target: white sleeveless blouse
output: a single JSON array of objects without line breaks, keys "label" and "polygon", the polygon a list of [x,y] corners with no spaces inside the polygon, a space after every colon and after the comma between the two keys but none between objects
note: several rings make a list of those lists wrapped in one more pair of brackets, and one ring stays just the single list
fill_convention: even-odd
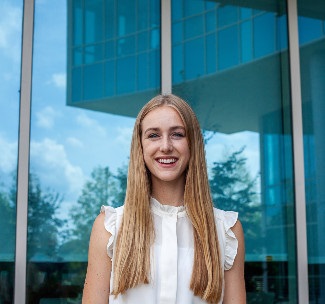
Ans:
[{"label": "white sleeveless blouse", "polygon": [[[194,251],[193,228],[191,223],[188,217],[184,206],[178,207],[160,204],[156,199],[151,198],[151,208],[153,216],[155,229],[155,241],[153,247],[151,258],[151,275],[149,284],[143,284],[129,290],[124,294],[117,297],[110,296],[109,301],[110,304],[127,304],[131,303],[152,304],[198,304],[207,303],[193,294],[189,287],[192,272]],[[234,234],[231,229],[237,221],[238,215],[236,212],[228,211],[227,212],[214,208],[214,214],[220,247],[221,255],[221,259],[224,270],[229,270],[232,266],[237,252],[238,242]],[[123,206],[114,209],[109,206],[102,206],[101,211],[105,213],[105,219],[104,224],[107,231],[112,235],[107,246],[107,252],[109,257],[114,261],[114,255],[116,236],[121,223],[123,212]],[[114,268],[111,274],[111,279],[114,274]],[[112,289],[112,278],[111,280],[111,291]]]}]

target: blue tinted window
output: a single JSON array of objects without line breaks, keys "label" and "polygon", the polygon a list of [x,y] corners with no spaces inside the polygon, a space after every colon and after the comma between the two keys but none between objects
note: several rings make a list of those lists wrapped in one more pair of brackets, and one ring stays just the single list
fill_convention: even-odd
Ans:
[{"label": "blue tinted window", "polygon": [[185,39],[187,39],[198,36],[202,35],[204,31],[204,20],[202,15],[194,17],[185,20]]},{"label": "blue tinted window", "polygon": [[319,38],[323,35],[322,21],[305,17],[300,16],[298,19],[299,31],[299,43],[302,44],[306,43]]},{"label": "blue tinted window", "polygon": [[150,88],[156,88],[160,87],[160,64],[161,66],[160,57],[160,50],[155,50],[151,52],[150,52],[148,56],[150,69],[149,70],[150,75],[149,76],[149,84]]},{"label": "blue tinted window", "polygon": [[240,18],[243,19],[251,18],[252,14],[252,9],[248,8],[240,8]]},{"label": "blue tinted window", "polygon": [[138,0],[137,3],[138,17],[137,15],[138,28],[136,29],[141,30],[143,30],[148,28],[149,24],[149,13],[148,8],[149,6],[148,1],[150,0]]},{"label": "blue tinted window", "polygon": [[71,85],[73,89],[71,92],[71,94],[72,102],[76,102],[82,100],[82,69],[80,68],[74,68],[72,71],[72,83]]},{"label": "blue tinted window", "polygon": [[247,62],[251,60],[252,60],[253,55],[253,51],[252,42],[253,41],[252,36],[252,22],[250,21],[245,21],[247,22],[243,22],[240,26],[241,34],[241,62]]},{"label": "blue tinted window", "polygon": [[186,0],[183,2],[184,8],[184,15],[185,17],[195,15],[203,12],[204,10],[204,1],[200,0]]},{"label": "blue tinted window", "polygon": [[187,67],[185,73],[185,78],[186,80],[193,79],[200,77],[204,75],[204,57],[205,59],[204,52],[204,42],[203,38],[199,38],[185,43],[185,66]]},{"label": "blue tinted window", "polygon": [[172,69],[172,75],[173,83],[179,83],[183,81],[184,81],[184,73],[183,54],[184,54],[183,49],[183,45],[178,45],[173,47]]},{"label": "blue tinted window", "polygon": [[174,23],[172,26],[172,40],[173,44],[178,43],[182,41],[183,41],[183,22],[177,22],[179,23]]},{"label": "blue tinted window", "polygon": [[85,42],[88,43],[98,42],[104,40],[103,19],[103,5],[97,5],[99,4],[94,5],[93,0],[85,0]]},{"label": "blue tinted window", "polygon": [[135,53],[135,36],[132,35],[118,40],[117,45],[117,55],[120,56],[130,55]]},{"label": "blue tinted window", "polygon": [[139,52],[144,51],[148,49],[149,49],[149,42],[148,31],[144,31],[146,32],[139,33],[137,37],[137,51]]},{"label": "blue tinted window", "polygon": [[93,65],[85,66],[83,72],[83,77],[84,99],[94,99],[103,97],[104,89],[104,65],[100,64],[95,64]]},{"label": "blue tinted window", "polygon": [[72,2],[73,8],[73,21],[74,19],[73,28],[73,44],[75,45],[79,45],[83,43],[82,28],[79,24],[83,24],[83,12],[82,7],[81,0],[77,0]]},{"label": "blue tinted window", "polygon": [[111,96],[115,95],[115,85],[116,81],[115,76],[115,61],[113,60],[105,62],[105,66],[106,70],[105,71],[105,84],[104,88],[105,92],[105,96]]},{"label": "blue tinted window", "polygon": [[85,49],[85,64],[97,62],[103,60],[104,54],[104,45],[102,44],[98,44],[96,45],[86,46]]},{"label": "blue tinted window", "polygon": [[136,28],[136,13],[135,15],[136,9],[136,1],[120,0],[115,3],[117,3],[118,29],[118,35],[121,36],[129,34],[134,32]]},{"label": "blue tinted window", "polygon": [[116,24],[115,10],[111,8],[115,7],[114,6],[114,0],[106,0],[105,13],[105,18],[104,23],[105,21],[105,35],[106,39],[110,39],[114,37],[115,37],[116,33],[115,34]]},{"label": "blue tinted window", "polygon": [[228,25],[230,25],[237,22],[238,20],[238,8],[233,6],[226,6],[222,7],[219,7],[217,13],[218,11],[218,27],[222,27]]},{"label": "blue tinted window", "polygon": [[135,74],[136,68],[135,57],[133,56],[129,56],[131,57],[121,58],[117,60],[117,93],[127,93],[135,91],[136,72]]},{"label": "blue tinted window", "polygon": [[108,59],[110,59],[115,57],[115,40],[111,40],[106,43],[105,53],[105,57]]},{"label": "blue tinted window", "polygon": [[254,55],[256,58],[260,57],[274,53],[275,49],[276,34],[275,27],[275,15],[272,13],[265,13],[265,14],[258,16],[254,19]]},{"label": "blue tinted window", "polygon": [[178,0],[180,1],[171,1],[172,5],[172,9],[171,11],[172,15],[172,19],[173,21],[178,20],[183,18],[183,0]]},{"label": "blue tinted window", "polygon": [[218,68],[222,70],[233,66],[238,64],[239,60],[238,51],[238,31],[237,26],[232,26],[234,27],[227,28],[224,30],[220,30],[218,33]]},{"label": "blue tinted window", "polygon": [[81,65],[83,62],[83,55],[82,57],[83,48],[79,47],[78,48],[74,48],[73,51],[73,66]]},{"label": "blue tinted window", "polygon": [[145,53],[138,56],[137,78],[138,86],[138,90],[144,90],[148,88],[148,78],[149,70],[148,59],[148,55],[149,54]]},{"label": "blue tinted window", "polygon": [[209,73],[215,73],[216,71],[216,59],[217,55],[216,48],[216,34],[214,33],[207,36],[206,37],[206,72]]},{"label": "blue tinted window", "polygon": [[277,40],[278,42],[277,49],[280,50],[286,49],[288,46],[288,41],[287,22],[287,16],[284,15],[277,18],[278,29],[277,34]]},{"label": "blue tinted window", "polygon": [[212,11],[207,13],[206,16],[206,30],[207,32],[214,31],[217,29],[217,25],[216,12],[215,10]]}]

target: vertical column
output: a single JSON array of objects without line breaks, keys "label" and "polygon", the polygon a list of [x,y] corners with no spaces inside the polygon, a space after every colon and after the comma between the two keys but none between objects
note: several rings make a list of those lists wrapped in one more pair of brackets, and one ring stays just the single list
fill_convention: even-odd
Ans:
[{"label": "vertical column", "polygon": [[298,35],[298,23],[297,0],[287,0],[288,12],[289,44],[291,92],[292,109],[293,139],[293,144],[295,183],[294,187],[295,191],[295,204],[296,226],[297,258],[298,292],[298,302],[304,304],[309,302],[308,273],[307,236],[306,215],[305,185],[304,162],[303,139],[302,106],[301,91],[300,64],[299,44]]},{"label": "vertical column", "polygon": [[171,42],[171,0],[161,0],[161,94],[168,94],[172,92],[172,73]]},{"label": "vertical column", "polygon": [[30,116],[31,94],[32,64],[33,31],[34,15],[34,0],[24,0],[23,26],[22,49],[21,81],[20,88],[20,106],[19,137],[18,160],[17,193],[16,249],[15,258],[15,275],[14,304],[26,303],[26,272],[27,234],[28,188],[29,158],[30,128]]}]

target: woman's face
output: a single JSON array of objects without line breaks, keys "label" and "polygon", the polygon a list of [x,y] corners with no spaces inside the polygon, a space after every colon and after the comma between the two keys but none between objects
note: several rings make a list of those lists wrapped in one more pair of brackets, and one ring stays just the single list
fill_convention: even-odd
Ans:
[{"label": "woman's face", "polygon": [[173,108],[169,106],[161,106],[149,112],[144,118],[141,125],[142,131],[142,135],[141,139],[145,164],[151,173],[152,183],[171,182],[185,182],[185,171],[188,165],[190,157],[190,152],[188,144],[187,135],[185,131],[185,127],[181,118],[177,111]]}]

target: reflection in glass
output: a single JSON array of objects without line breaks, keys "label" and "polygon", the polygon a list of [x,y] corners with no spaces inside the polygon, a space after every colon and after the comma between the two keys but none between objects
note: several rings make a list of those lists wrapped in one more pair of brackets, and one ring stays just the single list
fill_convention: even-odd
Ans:
[{"label": "reflection in glass", "polygon": [[308,257],[309,269],[309,293],[310,303],[323,303],[325,300],[325,249],[324,245],[325,241],[325,226],[324,222],[325,210],[325,177],[324,173],[325,163],[324,117],[325,109],[325,89],[324,85],[325,77],[325,33],[324,29],[325,21],[325,6],[323,4],[316,8],[316,6],[311,6],[309,1],[298,1],[299,27],[300,57],[302,93],[304,145],[305,167],[305,177],[307,220]]},{"label": "reflection in glass", "polygon": [[22,24],[23,1],[19,0],[11,1],[0,1],[0,77],[1,81],[0,98],[0,303],[8,304],[13,302],[15,264],[16,220],[16,199],[17,181],[18,143],[19,110],[21,66],[21,46]]},{"label": "reflection in glass", "polygon": [[[172,1],[172,11],[179,12],[181,6],[186,13],[186,18],[182,13],[173,14],[172,25],[179,30],[173,32],[173,92],[187,99],[198,115],[206,142],[206,151],[212,195],[217,206],[224,210],[237,210],[244,228],[246,244],[246,282],[248,303],[296,303],[294,214],[292,154],[290,119],[288,113],[289,89],[284,75],[288,75],[288,67],[283,59],[287,56],[286,41],[287,35],[285,7],[278,0],[275,7],[262,9],[262,4],[250,2],[251,7],[245,7],[242,1],[223,1],[222,5],[211,1],[192,1]],[[197,30],[197,21],[199,17],[206,21],[205,32],[197,32],[195,37],[177,35],[191,26]],[[200,2],[204,8],[194,12],[186,7]]]},{"label": "reflection in glass", "polygon": [[160,7],[158,1],[140,1],[136,2],[103,0],[97,1],[82,0],[35,1],[35,23],[33,69],[33,82],[30,159],[28,224],[27,303],[80,303],[86,269],[89,237],[93,222],[103,204],[117,206],[123,204],[130,142],[135,116],[144,103],[160,91]]}]

